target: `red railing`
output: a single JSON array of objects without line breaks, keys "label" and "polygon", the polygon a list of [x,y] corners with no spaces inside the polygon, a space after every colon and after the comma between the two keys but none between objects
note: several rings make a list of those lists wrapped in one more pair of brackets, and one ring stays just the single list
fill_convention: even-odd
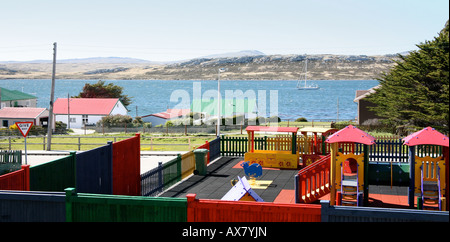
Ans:
[{"label": "red railing", "polygon": [[330,183],[329,179],[330,171],[330,155],[328,155],[308,166],[299,171],[296,177],[296,182],[295,186],[296,194],[296,203],[311,203],[317,200],[330,192]]},{"label": "red railing", "polygon": [[318,204],[284,204],[265,202],[233,201],[227,201],[207,199],[197,199],[195,194],[187,194],[187,222],[321,222],[321,206]]},{"label": "red railing", "polygon": [[30,189],[30,170],[29,172],[30,165],[22,165],[22,169],[17,171],[16,171],[0,176],[0,190],[14,190],[29,191]]}]

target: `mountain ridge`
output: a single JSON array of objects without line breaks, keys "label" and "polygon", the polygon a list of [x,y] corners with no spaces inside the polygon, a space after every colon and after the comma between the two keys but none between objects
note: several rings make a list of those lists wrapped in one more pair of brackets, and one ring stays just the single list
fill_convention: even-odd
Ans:
[{"label": "mountain ridge", "polygon": [[[227,68],[226,72],[221,73],[220,78],[226,80],[296,80],[301,77],[304,63],[308,58],[308,79],[315,80],[372,80],[377,78],[381,73],[386,72],[395,64],[396,55],[381,55],[377,56],[359,55],[333,55],[329,54],[307,55],[292,54],[288,55],[267,55],[258,51],[240,51],[171,62],[161,63],[139,59],[120,57],[106,57],[62,60],[57,62],[56,74],[58,79],[132,79],[165,80],[216,80],[218,69]],[[0,63],[0,79],[49,79],[51,72],[51,62],[16,62],[14,63]]]}]

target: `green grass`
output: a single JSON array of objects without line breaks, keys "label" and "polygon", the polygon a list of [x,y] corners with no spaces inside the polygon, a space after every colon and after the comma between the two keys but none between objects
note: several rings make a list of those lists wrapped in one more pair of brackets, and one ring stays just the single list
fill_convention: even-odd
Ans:
[{"label": "green grass", "polygon": [[[207,135],[191,136],[174,135],[166,136],[155,136],[141,135],[141,145],[141,150],[168,151],[188,151],[205,143],[205,141],[212,141],[216,137]],[[105,145],[106,145],[108,141],[118,141],[133,137],[133,134],[123,134],[105,135],[93,134],[91,135],[85,135],[72,137],[70,136],[64,136],[56,135],[52,136],[52,150],[88,150]],[[27,150],[44,150],[44,137],[27,137]],[[24,150],[24,137],[11,138],[11,150]],[[0,149],[5,150],[9,150],[9,140],[8,138],[0,140]],[[150,146],[150,144],[154,144],[154,146]],[[45,143],[48,141],[45,138]],[[82,145],[79,147],[79,142]]]}]

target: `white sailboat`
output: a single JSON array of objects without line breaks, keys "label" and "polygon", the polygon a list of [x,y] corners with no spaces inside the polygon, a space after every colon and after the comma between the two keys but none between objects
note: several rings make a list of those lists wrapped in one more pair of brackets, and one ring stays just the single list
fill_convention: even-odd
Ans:
[{"label": "white sailboat", "polygon": [[315,90],[319,89],[319,86],[316,84],[311,84],[307,85],[307,59],[305,59],[304,72],[304,83],[302,86],[302,80],[299,80],[297,83],[297,89],[302,90]]}]

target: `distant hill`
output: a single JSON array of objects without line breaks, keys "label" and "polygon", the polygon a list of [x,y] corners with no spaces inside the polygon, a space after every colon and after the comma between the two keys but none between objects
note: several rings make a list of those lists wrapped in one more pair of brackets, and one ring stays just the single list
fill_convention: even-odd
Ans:
[{"label": "distant hill", "polygon": [[266,55],[262,52],[255,50],[246,50],[242,51],[236,52],[231,52],[219,54],[210,55],[201,57],[199,58],[230,58],[235,57],[254,56],[262,56]]},{"label": "distant hill", "polygon": [[[57,60],[57,79],[138,79],[161,80],[217,80],[217,70],[221,68],[227,68],[227,71],[221,74],[221,79],[230,80],[297,80],[301,78],[303,66],[308,57],[308,79],[315,80],[366,80],[378,78],[383,72],[387,72],[395,63],[396,55],[369,56],[365,55],[331,55],[327,54],[317,55],[268,55],[255,50],[250,50],[206,56],[182,61],[161,63],[138,59],[118,57],[103,57],[79,59]],[[34,79],[51,77],[51,61],[34,61],[26,62],[0,63],[0,79]]]},{"label": "distant hill", "polygon": [[[89,58],[67,59],[57,60],[57,63],[105,63],[109,64],[126,63],[155,63],[150,61],[141,59],[122,57],[93,57]],[[50,60],[32,60],[30,61],[6,61],[0,62],[0,64],[25,63],[33,63],[37,64],[44,63],[52,63],[52,61]]]}]

